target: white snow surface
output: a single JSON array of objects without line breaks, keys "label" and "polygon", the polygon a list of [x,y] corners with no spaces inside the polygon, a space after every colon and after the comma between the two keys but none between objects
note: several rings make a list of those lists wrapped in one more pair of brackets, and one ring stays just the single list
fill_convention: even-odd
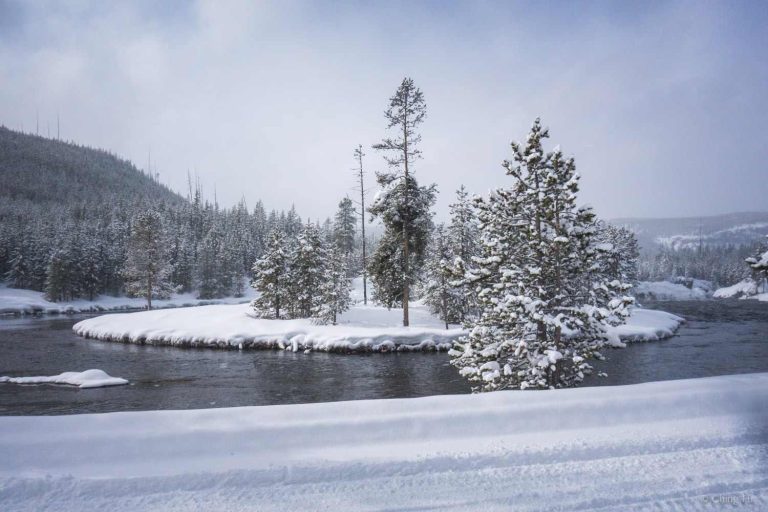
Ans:
[{"label": "white snow surface", "polygon": [[[146,299],[125,297],[99,296],[93,301],[82,299],[66,302],[52,302],[45,299],[44,293],[31,290],[10,288],[3,284],[0,287],[0,315],[55,314],[72,314],[76,313],[142,309],[146,308]],[[193,293],[175,294],[169,299],[152,299],[153,308],[157,309],[183,307],[216,304],[235,304],[251,301],[255,295],[253,288],[247,287],[245,296],[238,298],[231,297],[219,299],[197,299]]]},{"label": "white snow surface", "polygon": [[704,287],[696,286],[696,281],[691,289],[684,285],[665,281],[656,281],[652,282],[644,281],[636,283],[631,292],[639,298],[645,298],[653,300],[695,300],[706,299],[708,294]]},{"label": "white snow surface", "polygon": [[[466,332],[459,328],[446,329],[440,320],[432,316],[424,305],[412,302],[410,310],[410,327],[401,327],[402,310],[357,304],[340,317],[338,325],[316,325],[310,319],[276,320],[256,318],[249,305],[218,305],[187,309],[148,311],[135,313],[105,315],[84,320],[75,324],[72,329],[81,336],[108,341],[198,347],[227,348],[272,348],[299,351],[311,350],[335,352],[376,352],[430,350],[448,350],[455,339]],[[622,345],[620,340],[639,341],[658,340],[672,335],[684,319],[665,312],[636,309],[626,325],[610,329],[611,344]]]},{"label": "white snow surface", "polygon": [[260,511],[309,510],[400,511],[427,510],[476,511],[629,510],[768,510],[768,373],[618,386],[535,392],[514,391],[407,399],[178,411],[157,411],[39,417],[0,417],[0,509],[18,512],[53,510],[62,512],[90,510],[129,511]]},{"label": "white snow surface", "polygon": [[64,384],[76,386],[82,389],[103,387],[129,384],[128,380],[121,378],[112,377],[102,370],[96,369],[92,369],[81,372],[66,372],[53,376],[10,377],[6,376],[0,376],[0,383],[28,384]]},{"label": "white snow surface", "polygon": [[768,291],[764,282],[759,284],[752,278],[747,278],[731,286],[720,288],[714,292],[713,297],[722,299],[731,298],[752,299],[762,301],[768,301]]}]

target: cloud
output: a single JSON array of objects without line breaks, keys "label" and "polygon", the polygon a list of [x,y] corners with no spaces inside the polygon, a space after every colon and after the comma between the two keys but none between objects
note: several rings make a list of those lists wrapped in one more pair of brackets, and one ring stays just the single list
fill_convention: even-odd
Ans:
[{"label": "cloud", "polygon": [[[420,180],[437,182],[441,191],[439,210],[444,215],[454,189],[463,183],[477,193],[506,183],[499,162],[508,155],[508,140],[522,138],[537,115],[552,128],[552,143],[575,155],[583,180],[583,198],[606,216],[649,215],[690,215],[763,208],[768,186],[762,176],[767,149],[763,124],[768,104],[763,89],[768,75],[765,7],[756,4],[676,3],[635,6],[611,3],[564,4],[450,3],[324,3],[282,2],[78,2],[0,2],[0,19],[14,19],[12,24],[0,22],[0,122],[12,127],[32,126],[37,110],[45,125],[61,115],[63,137],[109,149],[145,166],[149,150],[163,181],[185,191],[187,171],[197,171],[211,196],[215,186],[220,203],[231,204],[243,196],[252,204],[261,197],[268,207],[287,208],[294,202],[303,215],[315,218],[331,215],[339,199],[351,191],[352,150],[358,143],[368,146],[386,134],[382,111],[403,75],[411,75],[425,92],[429,113],[423,128],[424,159],[415,166]],[[367,169],[383,169],[380,157],[368,149]]]}]

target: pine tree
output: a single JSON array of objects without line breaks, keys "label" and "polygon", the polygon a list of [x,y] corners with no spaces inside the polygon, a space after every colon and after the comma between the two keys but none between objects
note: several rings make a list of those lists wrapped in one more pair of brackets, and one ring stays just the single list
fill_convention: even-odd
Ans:
[{"label": "pine tree", "polygon": [[[411,284],[423,265],[430,233],[432,229],[432,216],[430,210],[435,200],[436,186],[420,187],[413,176],[406,178],[390,172],[376,175],[381,188],[369,209],[372,219],[380,218],[385,228],[384,233],[370,259],[368,270],[374,289],[374,297],[388,308],[399,306],[406,308]],[[404,325],[407,325],[407,317],[404,317]],[[403,240],[407,231],[409,237]],[[404,229],[406,222],[409,227]]]},{"label": "pine tree", "polygon": [[135,220],[128,246],[127,258],[123,270],[123,275],[126,281],[126,290],[129,296],[144,296],[147,300],[147,308],[152,309],[152,298],[167,298],[174,290],[171,284],[170,279],[172,269],[168,260],[164,244],[161,216],[153,210],[140,213]]},{"label": "pine tree", "polygon": [[332,247],[327,253],[327,259],[324,266],[325,273],[321,290],[320,304],[315,319],[320,323],[330,323],[336,326],[338,315],[349,309],[352,302],[350,294],[351,288],[351,283],[347,266],[347,259],[342,251],[337,247]]},{"label": "pine tree", "polygon": [[265,252],[253,265],[253,276],[252,287],[261,295],[250,303],[259,317],[279,319],[285,315],[289,297],[288,276],[288,247],[285,237],[281,231],[273,230],[269,235]]},{"label": "pine tree", "polygon": [[630,286],[602,273],[604,256],[598,239],[594,213],[588,208],[577,207],[578,179],[573,158],[565,159],[560,150],[545,153],[541,142],[549,134],[536,119],[524,145],[512,143],[513,160],[504,162],[505,173],[513,179],[512,187],[493,190],[489,197],[475,201],[481,233],[482,253],[466,273],[465,281],[475,286],[481,311],[479,318],[473,321],[469,335],[459,340],[451,352],[452,362],[473,384],[473,389],[485,391],[508,388],[547,388],[577,385],[591,369],[586,360],[597,356],[606,339],[606,325],[621,323],[627,317],[632,298],[623,295]]},{"label": "pine tree", "polygon": [[464,289],[453,284],[455,276],[452,270],[452,263],[454,256],[451,250],[451,245],[448,232],[443,225],[439,225],[434,230],[431,237],[430,248],[425,265],[423,299],[430,311],[444,321],[447,330],[450,323],[462,323],[465,313],[464,308]]},{"label": "pine tree", "polygon": [[[412,268],[411,246],[414,238],[420,237],[417,224],[423,224],[425,212],[415,204],[419,201],[419,197],[413,197],[411,183],[412,178],[410,166],[414,160],[420,158],[421,152],[417,147],[422,138],[415,130],[423,121],[426,115],[426,104],[422,93],[410,78],[404,78],[394,95],[390,99],[390,104],[385,113],[389,129],[395,128],[395,136],[383,139],[380,143],[374,145],[374,149],[386,152],[385,160],[394,171],[382,180],[383,175],[379,176],[379,182],[387,187],[393,184],[399,178],[403,183],[401,196],[387,194],[389,199],[399,199],[398,210],[400,217],[397,222],[402,250],[400,263],[402,270],[402,288],[403,326],[409,326],[409,311],[410,289],[416,269]],[[371,213],[376,217],[377,208],[371,207]]]},{"label": "pine tree", "polygon": [[762,289],[764,293],[768,282],[768,251],[763,247],[756,255],[746,258],[745,261],[753,274],[759,290],[762,283]]},{"label": "pine tree", "polygon": [[352,201],[347,196],[339,202],[333,225],[333,236],[335,244],[343,254],[345,258],[349,259],[353,253],[355,244],[356,221],[356,217]]},{"label": "pine tree", "polygon": [[[451,222],[447,231],[448,237],[449,251],[452,257],[451,266],[454,281],[464,275],[467,264],[471,264],[474,257],[479,255],[479,232],[477,224],[477,220],[466,190],[463,184],[457,192],[457,201],[450,205],[450,212]],[[477,308],[476,301],[471,289],[466,283],[454,282],[453,284],[459,288],[458,322],[463,323],[469,314],[475,313]]]},{"label": "pine tree", "polygon": [[289,260],[288,274],[290,295],[290,314],[292,318],[310,318],[317,317],[322,298],[321,292],[325,276],[325,264],[327,260],[327,255],[322,242],[319,231],[316,227],[308,223],[297,237],[295,250],[293,251]]}]

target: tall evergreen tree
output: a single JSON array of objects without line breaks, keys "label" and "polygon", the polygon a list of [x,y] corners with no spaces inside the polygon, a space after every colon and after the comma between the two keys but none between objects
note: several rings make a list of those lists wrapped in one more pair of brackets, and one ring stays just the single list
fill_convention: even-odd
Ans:
[{"label": "tall evergreen tree", "polygon": [[288,266],[288,248],[285,236],[280,230],[273,230],[269,236],[265,253],[255,263],[253,267],[253,276],[252,287],[259,293],[259,297],[253,300],[251,304],[259,317],[278,319],[284,317],[289,297]]},{"label": "tall evergreen tree", "polygon": [[139,214],[134,221],[131,235],[128,245],[127,257],[123,271],[123,275],[126,281],[126,291],[131,296],[142,296],[146,298],[148,310],[152,308],[152,298],[168,298],[173,291],[170,279],[172,270],[166,253],[161,218],[159,214],[151,210]]},{"label": "tall evergreen tree", "polygon": [[425,266],[423,299],[432,313],[436,315],[444,322],[447,330],[450,323],[461,323],[465,315],[464,309],[465,305],[463,288],[454,284],[455,275],[452,270],[452,262],[454,255],[451,249],[451,241],[447,230],[443,225],[439,225],[433,231]]},{"label": "tall evergreen tree", "polygon": [[[400,231],[402,279],[402,288],[403,326],[409,326],[409,311],[410,289],[414,275],[414,270],[411,266],[411,250],[412,238],[417,237],[421,234],[414,231],[422,220],[417,215],[425,213],[413,205],[419,198],[411,196],[412,188],[409,183],[412,179],[410,167],[415,159],[420,158],[421,152],[418,148],[421,137],[416,130],[426,117],[426,104],[422,92],[415,85],[412,79],[406,77],[391,98],[385,114],[389,129],[394,129],[394,136],[385,138],[373,148],[385,152],[385,159],[393,171],[384,180],[387,186],[393,183],[396,177],[403,180],[402,194],[398,196],[389,195],[390,199],[398,198],[401,202],[398,209],[401,217],[397,223]],[[375,211],[372,206],[371,214]]]},{"label": "tall evergreen tree", "polygon": [[[377,174],[381,190],[368,209],[373,219],[381,219],[385,230],[370,260],[368,269],[374,288],[374,297],[388,308],[402,306],[406,312],[411,283],[423,265],[432,225],[432,215],[430,211],[436,197],[436,186],[420,187],[412,175],[407,178],[391,173]],[[404,315],[404,325],[408,324],[408,318]],[[406,222],[409,226],[406,231],[403,227]],[[404,238],[407,231],[409,238]]]},{"label": "tall evergreen tree", "polygon": [[319,230],[308,222],[297,238],[295,249],[291,255],[288,272],[290,284],[290,313],[292,318],[309,318],[317,316],[322,302],[322,288],[325,277],[325,264],[327,260],[327,255],[323,245]]},{"label": "tall evergreen tree", "polygon": [[355,244],[356,220],[356,216],[352,202],[347,196],[339,202],[333,225],[333,236],[335,244],[346,258],[350,258],[353,253]]},{"label": "tall evergreen tree", "polygon": [[321,289],[320,305],[315,316],[318,322],[336,325],[338,316],[349,308],[351,304],[351,283],[347,266],[347,259],[344,253],[338,247],[332,246],[327,252],[327,259],[323,262],[325,272]]},{"label": "tall evergreen tree", "polygon": [[453,364],[473,383],[475,390],[491,390],[509,388],[550,388],[576,385],[591,369],[587,360],[598,355],[606,339],[606,326],[624,322],[633,299],[623,294],[630,286],[603,273],[602,260],[605,256],[600,246],[594,215],[590,209],[576,206],[579,178],[572,158],[565,159],[559,149],[545,153],[542,142],[549,134],[536,119],[524,145],[512,143],[513,160],[504,162],[505,173],[513,179],[512,187],[494,190],[487,199],[478,198],[476,204],[481,231],[482,253],[464,278],[475,287],[481,309],[479,318],[473,322],[469,335],[459,340],[451,352]]}]

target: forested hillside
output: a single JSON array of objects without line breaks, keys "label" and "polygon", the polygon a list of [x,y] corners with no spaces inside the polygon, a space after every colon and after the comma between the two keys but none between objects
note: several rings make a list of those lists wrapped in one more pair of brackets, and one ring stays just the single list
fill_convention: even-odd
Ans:
[{"label": "forested hillside", "polygon": [[66,208],[74,211],[87,206],[97,206],[106,202],[137,201],[178,205],[184,202],[183,198],[166,187],[152,180],[131,163],[105,151],[33,135],[20,133],[0,126],[0,194],[3,219],[10,214],[19,213],[19,207],[27,204],[38,210]]},{"label": "forested hillside", "polygon": [[0,126],[0,279],[15,287],[45,291],[50,300],[68,300],[79,297],[91,299],[99,294],[122,294],[126,289],[125,267],[135,218],[150,210],[159,214],[164,261],[168,264],[170,288],[181,292],[196,291],[202,299],[242,293],[243,279],[262,252],[267,233],[273,228],[293,234],[301,229],[302,223],[296,211],[266,213],[259,201],[250,210],[244,201],[230,209],[223,209],[205,200],[198,186],[185,198],[149,177],[131,163],[105,151],[13,131]]}]

